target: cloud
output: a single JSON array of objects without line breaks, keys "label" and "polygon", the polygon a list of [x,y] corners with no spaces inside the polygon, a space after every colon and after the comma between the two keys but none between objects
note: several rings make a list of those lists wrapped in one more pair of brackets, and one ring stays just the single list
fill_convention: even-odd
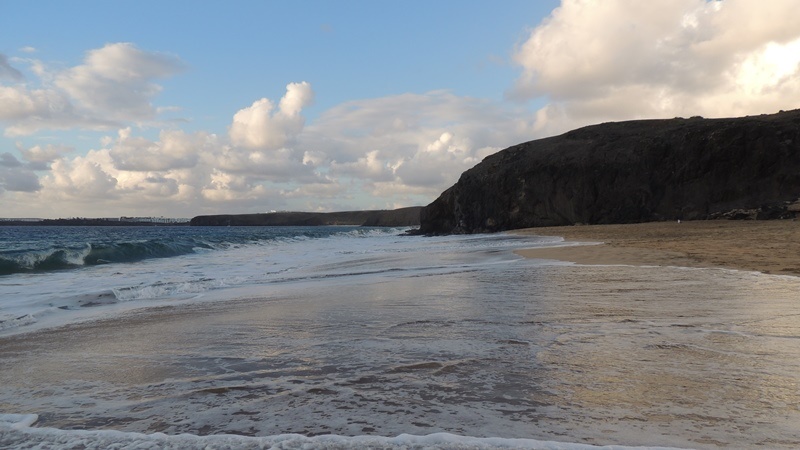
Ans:
[{"label": "cloud", "polygon": [[[34,172],[26,169],[22,169],[12,166],[8,166],[0,162],[0,193],[4,191],[19,192],[37,192],[41,187],[39,179]],[[0,157],[4,157],[8,153],[4,153]]]},{"label": "cloud", "polygon": [[395,178],[394,171],[391,162],[382,159],[378,150],[373,150],[353,162],[339,163],[332,160],[331,167],[331,171],[336,174],[346,175],[357,178],[368,179],[374,181],[390,181]]},{"label": "cloud", "polygon": [[4,79],[8,79],[12,81],[22,81],[24,78],[21,72],[10,65],[6,56],[6,55],[0,53],[0,80]]},{"label": "cloud", "polygon": [[71,160],[56,160],[52,165],[51,173],[43,179],[43,187],[54,197],[73,201],[77,200],[84,201],[111,200],[117,198],[115,190],[117,183],[117,179],[107,172],[97,158],[105,158],[105,154],[91,150],[86,156],[78,156]]},{"label": "cloud", "polygon": [[[285,95],[279,100],[277,111],[272,101],[266,98],[255,101],[252,105],[236,112],[228,131],[231,145],[224,146],[214,156],[214,167],[226,173],[248,176],[250,180],[285,181],[323,182],[315,171],[315,161],[320,161],[319,154],[315,159],[313,150],[309,152],[296,148],[296,139],[304,129],[305,119],[302,115],[302,109],[313,103],[314,93],[310,84],[305,82],[287,84]],[[214,185],[231,185],[228,181]]]},{"label": "cloud", "polygon": [[[177,58],[166,54],[144,51],[129,43],[114,43],[88,52],[82,64],[52,73],[41,61],[29,60],[32,70],[39,78],[23,84],[0,86],[0,119],[9,123],[3,134],[10,137],[30,135],[42,129],[100,129],[119,128],[130,122],[141,123],[155,120],[162,109],[156,107],[151,103],[161,89],[156,80],[169,77],[181,71],[185,65]],[[5,78],[20,81],[22,76],[20,72],[9,66],[4,56],[0,54],[0,80]]]},{"label": "cloud", "polygon": [[11,123],[5,128],[4,135],[8,137],[13,137],[30,135],[42,129],[60,129],[83,128],[94,129],[111,127],[116,123],[99,117],[90,117],[76,110],[68,97],[56,90],[50,89],[28,89],[24,86],[0,86],[0,120]]},{"label": "cloud", "polygon": [[19,143],[16,144],[17,149],[22,156],[23,161],[18,160],[13,154],[6,152],[0,155],[0,167],[19,168],[26,171],[41,171],[50,169],[50,163],[62,157],[73,150],[71,147],[55,145],[37,146],[29,148],[25,148]]},{"label": "cloud", "polygon": [[28,216],[73,216],[77,214],[98,217],[111,217],[123,215],[166,215],[180,217],[202,209],[196,200],[199,195],[194,187],[204,183],[208,176],[203,169],[178,169],[160,172],[118,170],[114,166],[114,161],[108,149],[90,150],[85,156],[56,159],[51,165],[49,172],[41,178],[41,188],[35,197],[13,196],[7,195],[9,203],[20,203],[26,200],[31,204],[27,207],[17,207],[17,210],[24,210]]},{"label": "cloud", "polygon": [[588,123],[635,118],[702,115],[707,116],[736,116],[792,108],[800,102],[800,18],[795,12],[797,4],[790,0],[779,0],[763,3],[740,0],[711,1],[701,0],[612,0],[600,2],[566,0],[515,49],[514,60],[523,70],[509,94],[512,99],[525,100],[540,97],[550,102],[537,115],[537,134],[551,134]]},{"label": "cloud", "polygon": [[162,88],[152,80],[169,77],[183,70],[183,65],[179,59],[165,54],[143,51],[129,43],[114,43],[88,52],[83,64],[59,73],[55,78],[55,85],[63,90],[75,101],[85,109],[117,121],[132,121],[153,120],[156,115],[156,109],[151,103],[152,98],[160,92]]},{"label": "cloud", "polygon": [[24,160],[28,162],[28,167],[34,170],[46,170],[52,162],[63,157],[70,152],[75,151],[73,147],[49,144],[44,146],[37,145],[30,148],[24,148],[21,144],[17,144],[17,148],[21,154]]},{"label": "cloud", "polygon": [[301,181],[312,182],[319,181],[319,176],[315,173],[313,164],[305,162],[303,153],[297,150],[283,148],[266,152],[262,151],[255,151],[234,147],[225,147],[215,157],[214,166],[224,171],[242,175],[247,175],[255,179],[275,181]]},{"label": "cloud", "polygon": [[524,109],[488,100],[457,96],[447,91],[434,91],[422,94],[408,94],[347,102],[325,112],[297,138],[300,148],[315,149],[324,155],[324,164],[334,176],[349,179],[357,184],[358,188],[391,199],[412,195],[416,203],[428,202],[455,181],[462,172],[498,149],[531,139],[534,118]]},{"label": "cloud", "polygon": [[66,112],[70,115],[71,106],[67,98],[54,91],[46,90],[28,90],[23,86],[0,86],[0,120],[15,121],[22,121],[30,118],[43,119],[57,116],[61,113]]},{"label": "cloud", "polygon": [[19,167],[23,165],[15,156],[8,152],[3,152],[5,153],[0,154],[0,167],[4,167],[8,168]]},{"label": "cloud", "polygon": [[280,101],[278,110],[273,113],[274,105],[269,99],[265,98],[255,101],[252,105],[237,112],[229,129],[230,137],[232,144],[250,149],[265,150],[278,149],[290,143],[293,139],[303,128],[305,120],[300,114],[303,108],[311,104],[313,100],[314,94],[310,84],[306,82],[290,83],[286,88],[286,93]]},{"label": "cloud", "polygon": [[[347,196],[347,187],[333,180],[327,180],[323,183],[306,183],[294,189],[282,189],[280,192],[281,197],[288,199],[302,199],[307,201],[313,199],[340,199],[343,195]],[[309,202],[309,209],[319,209],[325,205],[318,202],[316,204]]]},{"label": "cloud", "polygon": [[251,207],[255,204],[260,205],[262,209],[268,198],[278,197],[277,193],[269,191],[264,185],[258,183],[254,183],[245,176],[214,170],[207,185],[202,188],[201,193],[203,199],[212,202],[222,202],[242,205],[247,204]]},{"label": "cloud", "polygon": [[480,161],[474,157],[473,146],[469,139],[464,139],[459,142],[452,132],[444,132],[432,142],[415,153],[413,157],[401,162],[396,169],[396,174],[403,184],[410,186],[440,188],[441,181],[451,178],[451,172],[456,171],[460,174]]},{"label": "cloud", "polygon": [[285,95],[265,116],[267,125],[280,130],[282,145],[247,145],[228,136],[178,130],[162,130],[155,140],[136,135],[131,127],[120,128],[115,136],[101,138],[101,147],[82,155],[70,155],[71,148],[60,146],[17,147],[23,159],[12,159],[23,166],[49,170],[41,179],[41,188],[34,194],[5,192],[5,204],[31,205],[17,215],[43,214],[34,205],[45,203],[54,207],[45,214],[72,215],[76,214],[104,216],[148,214],[180,216],[225,212],[255,212],[273,209],[315,210],[377,208],[426,204],[456,180],[460,173],[500,148],[529,139],[534,126],[526,109],[483,99],[462,97],[443,91],[358,100],[333,107],[307,126],[303,124],[302,112],[313,96],[307,83],[291,83]]},{"label": "cloud", "polygon": [[116,169],[130,171],[166,171],[174,169],[191,168],[197,165],[201,154],[211,151],[218,146],[215,136],[202,132],[191,134],[178,130],[162,130],[156,142],[140,137],[131,136],[131,128],[119,130],[117,140],[109,152]]},{"label": "cloud", "polygon": [[[154,104],[161,90],[159,82],[180,72],[186,65],[176,56],[142,50],[129,43],[113,43],[88,51],[80,64],[56,70],[38,60],[0,58],[0,117],[7,136],[27,136],[48,129],[117,131],[93,149],[75,149],[58,145],[40,145],[0,154],[0,187],[4,209],[14,205],[19,216],[42,214],[124,215],[153,214],[189,216],[202,213],[265,211],[271,209],[322,210],[336,208],[393,207],[428,203],[456,181],[462,172],[502,148],[591,123],[647,117],[747,115],[793,108],[800,104],[800,19],[793,0],[750,1],[662,0],[564,0],[561,6],[528,33],[513,51],[520,75],[506,95],[510,102],[459,96],[446,89],[348,101],[332,107],[307,123],[304,114],[315,98],[308,82],[289,83],[281,100],[261,98],[234,112],[227,129],[190,132],[169,128],[152,137],[160,114],[177,107]],[[10,63],[30,65],[23,73]],[[38,180],[35,171],[47,171]],[[144,129],[142,137],[131,131]]]}]

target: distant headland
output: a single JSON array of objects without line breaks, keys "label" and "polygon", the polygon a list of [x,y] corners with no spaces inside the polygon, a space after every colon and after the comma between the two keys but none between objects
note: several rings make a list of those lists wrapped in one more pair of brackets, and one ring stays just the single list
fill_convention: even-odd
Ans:
[{"label": "distant headland", "polygon": [[190,224],[194,226],[310,226],[343,225],[386,227],[404,227],[419,226],[420,211],[422,207],[416,206],[391,210],[378,210],[331,212],[275,212],[259,214],[213,215],[198,216],[191,219]]},{"label": "distant headland", "polygon": [[376,210],[333,212],[297,212],[287,211],[253,214],[203,215],[191,219],[179,218],[151,217],[89,218],[69,218],[49,219],[27,218],[0,218],[0,226],[169,226],[315,226],[338,225],[382,227],[408,227],[419,226],[420,206],[389,210]]}]

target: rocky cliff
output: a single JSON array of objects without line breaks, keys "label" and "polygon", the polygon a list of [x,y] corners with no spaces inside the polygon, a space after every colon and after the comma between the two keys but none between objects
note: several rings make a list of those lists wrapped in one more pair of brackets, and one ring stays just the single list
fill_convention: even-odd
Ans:
[{"label": "rocky cliff", "polygon": [[255,214],[213,215],[199,216],[192,218],[190,224],[194,226],[310,226],[337,225],[350,225],[396,227],[415,226],[419,225],[420,207],[410,207],[393,210],[374,210],[321,213],[307,212],[282,212]]},{"label": "rocky cliff", "polygon": [[789,217],[795,214],[788,205],[800,197],[800,109],[771,115],[726,119],[680,118],[664,120],[643,120],[600,124],[571,131],[560,136],[532,141],[511,147],[488,157],[460,177],[459,181],[421,211],[421,234],[435,234],[489,232],[529,227],[586,224],[629,223],[649,221],[707,219],[740,214],[761,218]]}]

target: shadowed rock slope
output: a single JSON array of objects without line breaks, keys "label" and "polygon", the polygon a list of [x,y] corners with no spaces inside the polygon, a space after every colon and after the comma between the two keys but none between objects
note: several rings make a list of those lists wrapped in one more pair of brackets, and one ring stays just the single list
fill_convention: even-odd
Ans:
[{"label": "shadowed rock slope", "polygon": [[353,225],[387,227],[396,227],[415,226],[419,225],[420,207],[409,207],[391,210],[353,211],[324,213],[304,212],[281,212],[257,214],[213,215],[199,216],[192,218],[190,224],[194,226],[311,226],[338,225]]},{"label": "shadowed rock slope", "polygon": [[662,120],[643,120],[600,124],[571,131],[559,136],[532,141],[511,147],[488,157],[461,176],[458,182],[421,211],[421,234],[435,234],[488,232],[543,226],[625,223],[684,219],[688,220],[722,218],[792,218],[797,205],[789,205],[800,197],[800,109],[771,115],[724,119],[681,118]]}]

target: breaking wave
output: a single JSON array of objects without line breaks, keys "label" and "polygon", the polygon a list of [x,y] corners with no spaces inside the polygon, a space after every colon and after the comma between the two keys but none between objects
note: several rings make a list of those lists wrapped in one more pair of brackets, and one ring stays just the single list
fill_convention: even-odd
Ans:
[{"label": "breaking wave", "polygon": [[[62,242],[48,244],[44,238],[27,247],[18,245],[8,250],[0,251],[0,276],[18,273],[35,273],[57,271],[104,264],[135,262],[155,258],[166,258],[245,245],[260,245],[279,242],[329,237],[335,235],[354,237],[365,237],[390,233],[398,233],[398,229],[384,229],[340,227],[265,227],[223,229],[217,228],[200,230],[187,228],[183,229],[172,228],[168,231],[160,231],[155,238],[143,239],[132,239],[116,230],[110,230],[110,239],[105,236],[93,242]],[[152,229],[128,229],[129,234],[149,237],[145,233],[153,234]],[[23,231],[29,231],[30,227],[21,227]],[[6,239],[13,241],[13,236]]]},{"label": "breaking wave", "polygon": [[30,272],[44,272],[77,268],[83,266],[125,262],[134,262],[154,258],[161,258],[177,256],[193,253],[198,249],[213,249],[210,245],[203,242],[191,241],[183,241],[171,242],[156,240],[141,242],[95,243],[88,243],[83,249],[65,248],[55,248],[11,254],[6,253],[0,257],[0,275]]}]

